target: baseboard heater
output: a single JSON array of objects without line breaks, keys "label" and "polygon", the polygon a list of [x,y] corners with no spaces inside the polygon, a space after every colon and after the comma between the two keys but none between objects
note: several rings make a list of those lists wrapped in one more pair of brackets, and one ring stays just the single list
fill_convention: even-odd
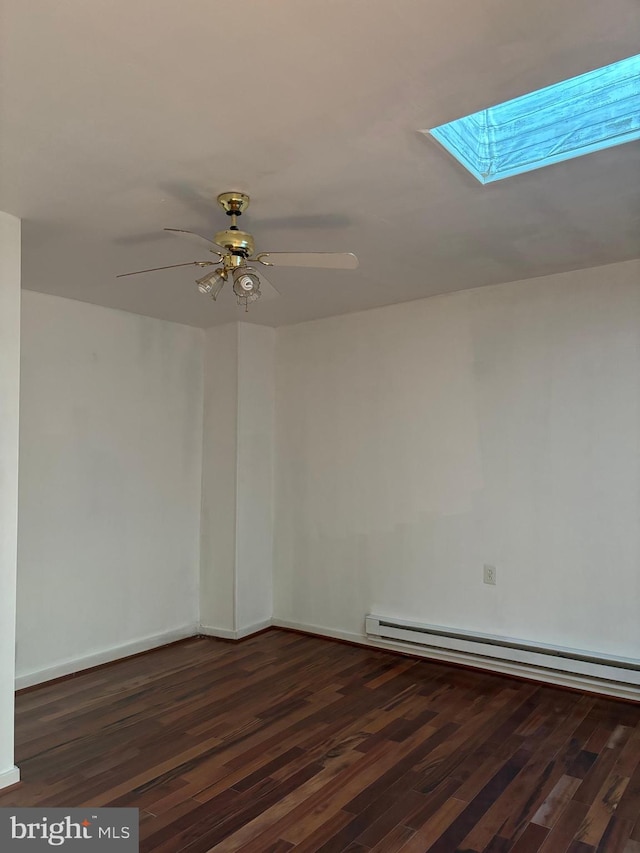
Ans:
[{"label": "baseboard heater", "polygon": [[476,658],[478,663],[494,660],[507,663],[559,672],[640,687],[640,660],[598,654],[588,651],[554,646],[505,637],[400,620],[370,614],[365,617],[366,634],[372,639],[389,640],[419,647],[427,652],[431,650],[441,652],[458,653],[466,658]]}]

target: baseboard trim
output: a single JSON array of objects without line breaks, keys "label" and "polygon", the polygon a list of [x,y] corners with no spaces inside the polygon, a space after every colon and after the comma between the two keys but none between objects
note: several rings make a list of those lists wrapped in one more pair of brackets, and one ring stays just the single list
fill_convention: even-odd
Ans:
[{"label": "baseboard trim", "polygon": [[76,674],[143,653],[190,638],[197,635],[200,627],[194,623],[178,629],[161,633],[106,650],[79,658],[65,661],[48,668],[19,675],[15,678],[15,689],[20,692],[31,687],[39,686],[44,683],[70,677]]},{"label": "baseboard trim", "polygon": [[440,662],[472,669],[501,674],[527,681],[548,684],[572,690],[607,696],[636,703],[640,703],[640,691],[633,687],[592,678],[533,667],[523,664],[504,662],[493,659],[486,662],[475,656],[453,651],[445,651],[417,648],[413,645],[395,641],[370,639],[367,635],[330,629],[315,625],[274,618],[272,623],[274,627],[336,640],[352,644]]},{"label": "baseboard trim", "polygon": [[11,788],[20,784],[20,771],[18,767],[14,765],[11,769],[0,773],[0,789],[4,789]]},{"label": "baseboard trim", "polygon": [[275,618],[272,621],[273,627],[286,629],[307,634],[317,635],[326,638],[334,639],[362,646],[367,646],[372,645],[366,635],[325,628],[320,626]]},{"label": "baseboard trim", "polygon": [[[501,674],[516,678],[640,703],[640,692],[631,686],[603,681],[593,678],[491,659],[486,661],[460,652],[417,648],[413,645],[391,640],[375,640],[362,633],[349,632],[274,617],[237,630],[222,629],[211,626],[192,624],[176,630],[159,634],[44,669],[17,676],[15,680],[16,691],[20,692],[46,683],[71,677],[77,673],[84,672],[196,636],[207,636],[229,641],[239,641],[256,635],[273,627],[417,658],[421,658],[477,670]],[[0,788],[16,784],[20,779],[18,767],[0,775]],[[17,774],[15,781],[8,781],[3,777]]]},{"label": "baseboard trim", "polygon": [[205,625],[201,625],[199,630],[202,635],[226,640],[237,641],[241,640],[262,632],[273,626],[273,619],[267,619],[238,630],[233,630],[223,629]]}]

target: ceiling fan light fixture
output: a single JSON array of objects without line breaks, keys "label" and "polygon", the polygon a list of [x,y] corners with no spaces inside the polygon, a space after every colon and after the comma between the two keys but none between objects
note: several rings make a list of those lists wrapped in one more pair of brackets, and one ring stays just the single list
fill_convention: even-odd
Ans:
[{"label": "ceiling fan light fixture", "polygon": [[210,295],[215,301],[226,280],[226,276],[224,272],[220,270],[215,270],[214,272],[206,275],[201,278],[196,280],[196,283],[200,292],[206,295]]},{"label": "ceiling fan light fixture", "polygon": [[248,304],[260,298],[261,294],[259,277],[252,271],[245,267],[238,267],[233,272],[233,290],[237,297],[238,304],[245,304],[245,310],[248,310]]}]

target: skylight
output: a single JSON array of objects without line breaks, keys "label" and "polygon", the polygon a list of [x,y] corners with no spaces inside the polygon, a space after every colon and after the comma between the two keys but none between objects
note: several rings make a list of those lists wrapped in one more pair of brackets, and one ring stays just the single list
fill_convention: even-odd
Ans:
[{"label": "skylight", "polygon": [[424,132],[431,135],[467,168],[480,182],[484,184],[640,138],[640,54],[466,116]]}]

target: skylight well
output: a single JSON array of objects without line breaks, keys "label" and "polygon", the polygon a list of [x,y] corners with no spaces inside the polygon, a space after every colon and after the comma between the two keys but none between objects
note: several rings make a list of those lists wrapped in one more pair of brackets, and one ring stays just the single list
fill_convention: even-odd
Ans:
[{"label": "skylight well", "polygon": [[431,135],[480,181],[484,184],[609,147],[640,139],[640,54],[480,111],[424,132]]}]

